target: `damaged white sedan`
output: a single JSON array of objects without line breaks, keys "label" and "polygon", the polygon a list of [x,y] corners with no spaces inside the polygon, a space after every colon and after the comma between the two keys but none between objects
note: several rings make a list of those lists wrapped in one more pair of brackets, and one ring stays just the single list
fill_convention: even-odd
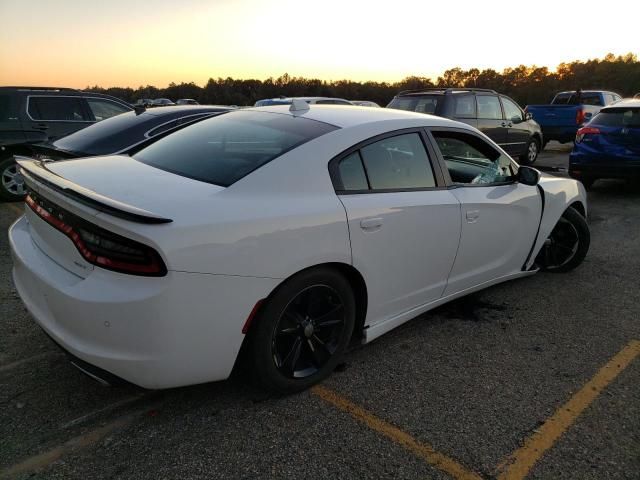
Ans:
[{"label": "damaged white sedan", "polygon": [[294,101],[292,105],[249,109],[221,114],[173,133],[132,155],[99,157],[50,163],[19,159],[29,192],[24,215],[9,230],[15,286],[34,319],[72,358],[74,364],[95,377],[107,380],[117,377],[147,388],[164,388],[226,379],[241,353],[264,386],[284,393],[306,388],[330,375],[351,341],[368,342],[417,315],[450,300],[497,283],[534,274],[541,269],[566,272],[580,264],[590,247],[585,189],[575,180],[548,176],[519,165],[487,137],[467,125],[437,117],[394,110],[314,105]]}]

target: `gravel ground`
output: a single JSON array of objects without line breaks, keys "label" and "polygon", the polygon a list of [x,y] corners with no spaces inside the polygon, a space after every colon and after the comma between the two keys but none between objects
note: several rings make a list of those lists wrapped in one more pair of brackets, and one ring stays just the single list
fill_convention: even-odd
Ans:
[{"label": "gravel ground", "polygon": [[[485,478],[495,477],[498,465],[629,342],[640,337],[638,279],[640,260],[640,186],[610,181],[597,183],[589,194],[592,241],[590,253],[582,266],[569,274],[541,274],[491,288],[421,316],[368,345],[349,352],[344,367],[323,384],[327,387]],[[11,283],[7,235],[0,235],[0,479],[9,468],[43,452],[53,452],[16,478],[112,479],[245,478],[450,478],[417,456],[309,392],[280,398],[264,394],[241,379],[152,393],[132,387],[103,388],[79,373],[37,328],[24,309]],[[605,389],[531,471],[530,478],[640,479],[640,359],[636,359]],[[550,144],[538,164],[566,168],[567,148]],[[19,204],[1,204],[0,227],[4,232],[19,213]]]}]

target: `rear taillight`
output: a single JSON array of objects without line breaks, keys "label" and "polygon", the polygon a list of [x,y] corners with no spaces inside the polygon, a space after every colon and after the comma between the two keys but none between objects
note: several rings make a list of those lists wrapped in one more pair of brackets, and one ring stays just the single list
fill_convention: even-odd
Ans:
[{"label": "rear taillight", "polygon": [[586,113],[584,109],[581,108],[577,110],[576,117],[576,124],[578,125],[582,125],[584,122]]},{"label": "rear taillight", "polygon": [[31,191],[25,201],[30,208],[42,219],[67,236],[73,243],[85,260],[94,265],[117,272],[145,276],[164,276],[167,272],[166,266],[157,252],[151,247],[108,231],[84,220],[64,210]]},{"label": "rear taillight", "polygon": [[575,142],[578,143],[582,142],[585,136],[588,135],[596,135],[600,134],[600,130],[598,128],[592,127],[583,127],[578,130],[576,135]]}]

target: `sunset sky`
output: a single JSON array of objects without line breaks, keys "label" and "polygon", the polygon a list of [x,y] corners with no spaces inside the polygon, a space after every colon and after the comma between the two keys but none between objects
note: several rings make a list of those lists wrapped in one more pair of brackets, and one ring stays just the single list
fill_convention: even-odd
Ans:
[{"label": "sunset sky", "polygon": [[284,74],[334,80],[338,79],[396,81],[410,75],[435,77],[452,66],[502,69],[520,64],[556,67],[559,62],[602,57],[609,52],[616,54],[640,53],[639,21],[640,1],[545,1],[430,1],[268,0],[0,0],[0,85],[30,85],[84,87],[90,85],[135,87],[148,84],[164,87],[171,81],[204,83],[211,77],[265,78]]}]

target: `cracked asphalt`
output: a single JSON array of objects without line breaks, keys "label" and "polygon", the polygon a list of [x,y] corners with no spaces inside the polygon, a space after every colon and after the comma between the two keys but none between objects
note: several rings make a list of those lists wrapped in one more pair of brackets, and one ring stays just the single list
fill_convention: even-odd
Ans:
[{"label": "cracked asphalt", "polygon": [[[490,288],[418,317],[369,345],[353,349],[346,357],[346,363],[322,385],[484,479],[499,476],[499,466],[626,345],[640,338],[640,186],[617,181],[600,181],[589,193],[591,249],[583,265],[568,274],[545,273]],[[0,234],[0,478],[76,479],[365,478],[447,479],[451,476],[409,450],[399,439],[383,435],[311,391],[285,397],[269,396],[240,377],[224,382],[153,392],[131,387],[103,388],[73,368],[27,314],[13,287],[7,237]],[[636,358],[606,387],[528,472],[531,479],[640,479],[640,358]],[[538,161],[540,165],[564,167],[568,156],[566,148],[550,145]],[[4,232],[19,215],[20,204],[0,204],[0,228]]]}]

